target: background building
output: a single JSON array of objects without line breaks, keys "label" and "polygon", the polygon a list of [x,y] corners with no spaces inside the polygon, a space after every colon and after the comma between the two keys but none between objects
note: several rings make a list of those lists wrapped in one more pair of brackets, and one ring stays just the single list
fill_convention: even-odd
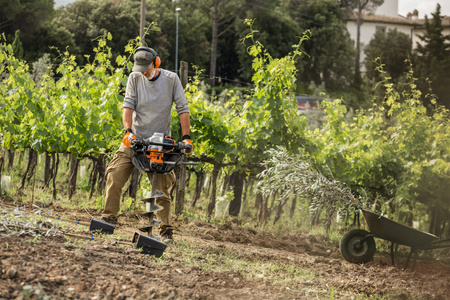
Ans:
[{"label": "background building", "polygon": [[[408,13],[407,16],[402,16],[398,14],[398,0],[386,0],[382,5],[377,8],[373,14],[365,13],[362,14],[362,21],[360,31],[360,40],[361,46],[360,61],[364,63],[365,55],[363,49],[370,41],[378,30],[379,31],[387,32],[391,29],[396,29],[400,32],[409,35],[412,41],[414,49],[420,40],[418,36],[423,34],[425,30],[424,25],[425,19],[418,19],[419,13],[417,10]],[[355,11],[347,20],[346,25],[351,37],[353,41],[356,41],[357,31],[357,14]],[[450,17],[446,16],[441,20],[444,27],[444,35],[450,35]],[[364,64],[361,64],[361,71],[364,72],[365,70]],[[427,18],[432,19],[431,14]]]}]

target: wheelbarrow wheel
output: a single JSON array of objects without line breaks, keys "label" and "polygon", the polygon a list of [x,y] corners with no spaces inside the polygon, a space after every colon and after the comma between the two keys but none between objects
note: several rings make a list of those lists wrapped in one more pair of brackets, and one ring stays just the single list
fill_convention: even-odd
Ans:
[{"label": "wheelbarrow wheel", "polygon": [[375,253],[376,249],[375,241],[372,236],[368,236],[369,232],[359,229],[353,229],[346,233],[342,238],[340,242],[340,249],[341,253],[346,260],[352,263],[364,263],[370,261],[373,257]]}]

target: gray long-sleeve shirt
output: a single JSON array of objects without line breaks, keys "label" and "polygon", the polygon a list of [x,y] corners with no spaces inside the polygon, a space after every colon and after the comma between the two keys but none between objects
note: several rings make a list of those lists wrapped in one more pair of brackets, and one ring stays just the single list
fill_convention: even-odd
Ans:
[{"label": "gray long-sleeve shirt", "polygon": [[175,103],[178,115],[188,112],[187,100],[181,83],[177,75],[173,72],[161,69],[160,77],[153,81],[149,81],[141,72],[132,72],[129,76],[126,89],[123,107],[133,109],[133,119],[132,130],[137,139],[145,139],[150,137],[156,132],[166,135],[170,135],[171,113],[172,106]]}]

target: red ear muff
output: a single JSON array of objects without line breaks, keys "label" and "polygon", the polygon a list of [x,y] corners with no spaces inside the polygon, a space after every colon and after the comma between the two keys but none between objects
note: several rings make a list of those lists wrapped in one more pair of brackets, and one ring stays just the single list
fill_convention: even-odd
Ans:
[{"label": "red ear muff", "polygon": [[159,56],[157,56],[154,62],[154,66],[155,68],[159,68],[159,67],[161,64],[161,60]]}]

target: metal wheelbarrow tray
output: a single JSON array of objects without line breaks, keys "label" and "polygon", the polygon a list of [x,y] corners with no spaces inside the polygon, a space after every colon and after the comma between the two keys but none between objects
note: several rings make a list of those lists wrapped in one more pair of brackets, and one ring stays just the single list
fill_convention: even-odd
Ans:
[{"label": "metal wheelbarrow tray", "polygon": [[406,264],[405,269],[406,269],[413,253],[414,253],[414,265],[417,257],[417,249],[424,250],[428,250],[440,248],[450,247],[450,239],[441,240],[436,236],[399,223],[384,217],[378,215],[366,209],[361,209],[364,217],[369,228],[370,232],[360,229],[353,229],[346,233],[342,238],[340,244],[340,249],[341,253],[346,260],[353,263],[364,263],[369,261],[373,258],[376,248],[374,237],[383,239],[391,242],[391,256],[392,264],[395,265],[395,253],[398,249],[398,245],[403,245],[411,248]]}]

